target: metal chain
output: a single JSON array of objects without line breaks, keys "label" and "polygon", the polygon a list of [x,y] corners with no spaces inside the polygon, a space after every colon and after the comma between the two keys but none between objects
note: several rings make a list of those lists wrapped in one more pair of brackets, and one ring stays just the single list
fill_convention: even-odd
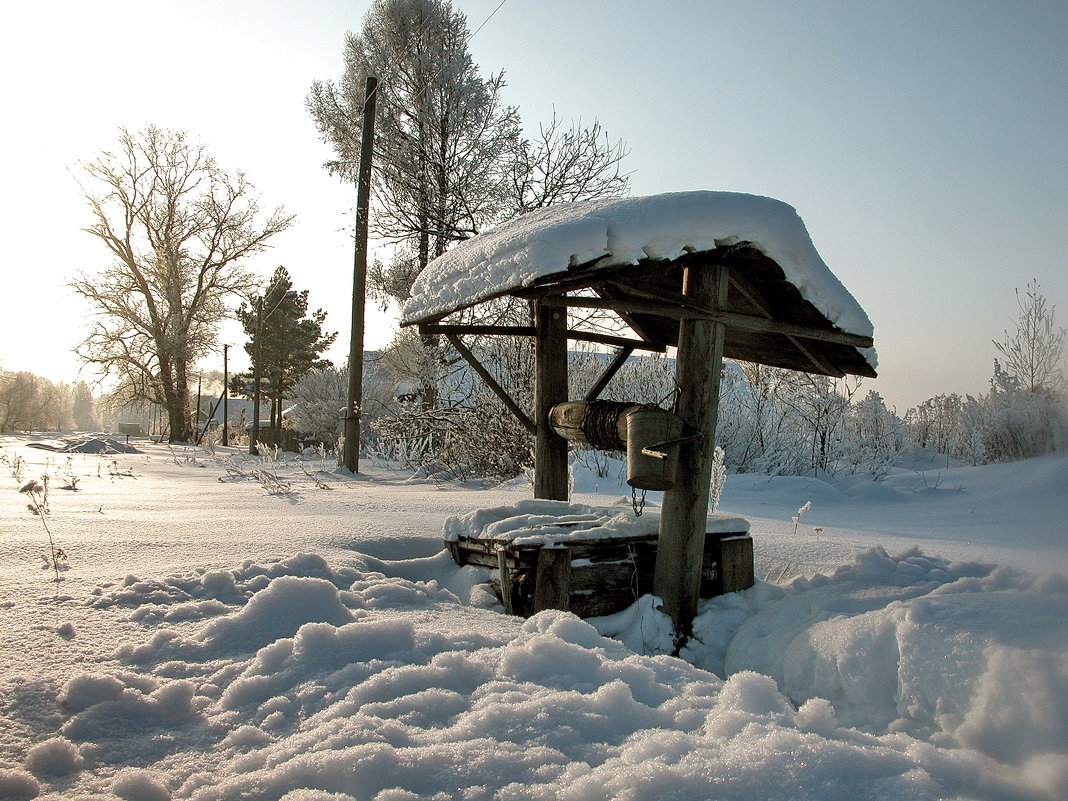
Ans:
[{"label": "metal chain", "polygon": [[642,488],[640,498],[637,495],[635,487],[631,485],[631,498],[632,508],[636,517],[640,517],[643,513],[645,504],[647,491]]}]

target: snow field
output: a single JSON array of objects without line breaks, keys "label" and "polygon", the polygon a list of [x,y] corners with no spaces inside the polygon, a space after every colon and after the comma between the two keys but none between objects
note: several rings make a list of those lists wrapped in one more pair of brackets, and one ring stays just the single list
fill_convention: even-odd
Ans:
[{"label": "snow field", "polygon": [[[588,621],[550,611],[525,621],[502,615],[477,568],[458,568],[440,548],[444,519],[521,502],[530,490],[519,486],[480,490],[403,482],[403,476],[370,467],[370,478],[326,477],[336,491],[319,490],[295,463],[274,465],[294,492],[275,496],[256,480],[231,480],[220,455],[180,464],[158,446],[143,456],[128,456],[137,479],[95,479],[93,457],[79,457],[85,489],[54,497],[52,520],[58,543],[73,555],[58,594],[34,561],[42,533],[15,493],[2,488],[5,574],[0,609],[2,654],[0,798],[245,799],[726,799],[1057,799],[1068,797],[1068,589],[1064,540],[1043,529],[1021,563],[1040,557],[1055,572],[1039,574],[989,561],[983,527],[973,539],[969,506],[996,480],[1010,486],[999,502],[1021,536],[1065,507],[1065,499],[1049,492],[1068,476],[1066,456],[955,476],[960,488],[935,498],[888,485],[882,499],[805,479],[803,497],[797,483],[729,477],[723,506],[750,519],[758,551],[758,573],[790,566],[801,577],[704,602],[684,660],[664,655],[670,631],[648,596],[617,616]],[[958,523],[889,553],[872,541],[908,541],[914,515]],[[622,490],[580,475],[581,502],[610,507]],[[796,535],[789,515],[813,499]],[[768,517],[753,516],[743,507],[758,496]],[[847,528],[868,509],[871,531]],[[204,513],[207,505],[232,511],[225,520]],[[943,545],[965,558],[941,556]]]}]

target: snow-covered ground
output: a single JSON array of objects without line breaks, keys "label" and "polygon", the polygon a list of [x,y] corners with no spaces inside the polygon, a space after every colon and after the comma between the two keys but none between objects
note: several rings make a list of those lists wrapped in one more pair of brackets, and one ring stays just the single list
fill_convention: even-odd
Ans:
[{"label": "snow-covered ground", "polygon": [[[408,801],[422,799],[1065,799],[1068,789],[1068,452],[1011,465],[897,472],[883,482],[730,476],[719,510],[750,519],[760,582],[749,591],[704,602],[685,660],[654,653],[665,644],[664,622],[647,597],[616,617],[589,621],[552,611],[524,620],[503,615],[475,568],[458,569],[440,547],[445,518],[528,498],[524,481],[492,489],[407,481],[404,473],[369,464],[359,477],[338,476],[318,461],[253,460],[238,449],[207,451],[138,443],[142,454],[70,455],[28,447],[31,437],[7,437],[0,444],[0,798],[247,799]],[[19,486],[49,474],[49,528],[69,559],[58,587],[41,560],[49,541]],[[577,474],[575,502],[628,509],[631,501],[614,471],[607,477]]]}]

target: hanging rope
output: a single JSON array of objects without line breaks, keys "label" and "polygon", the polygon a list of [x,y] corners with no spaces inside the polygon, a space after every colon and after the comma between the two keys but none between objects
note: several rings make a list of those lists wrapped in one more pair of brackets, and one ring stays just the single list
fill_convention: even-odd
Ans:
[{"label": "hanging rope", "polygon": [[590,446],[595,449],[609,451],[626,451],[626,442],[620,438],[618,431],[618,420],[624,410],[636,404],[612,401],[592,401],[588,403],[581,425],[582,432]]}]

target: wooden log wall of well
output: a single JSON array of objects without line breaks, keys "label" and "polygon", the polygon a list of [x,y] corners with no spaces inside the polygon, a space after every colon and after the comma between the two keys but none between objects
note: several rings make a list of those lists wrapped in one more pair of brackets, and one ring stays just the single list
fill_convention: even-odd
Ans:
[{"label": "wooden log wall of well", "polygon": [[[508,613],[526,617],[550,607],[570,611],[581,617],[601,616],[623,611],[642,595],[652,593],[658,535],[653,533],[626,537],[579,539],[569,539],[548,544],[522,543],[482,538],[468,538],[446,541],[446,545],[457,564],[480,566],[496,572],[490,583]],[[750,588],[755,582],[753,567],[753,540],[747,531],[706,533],[700,589],[701,599]]]}]

